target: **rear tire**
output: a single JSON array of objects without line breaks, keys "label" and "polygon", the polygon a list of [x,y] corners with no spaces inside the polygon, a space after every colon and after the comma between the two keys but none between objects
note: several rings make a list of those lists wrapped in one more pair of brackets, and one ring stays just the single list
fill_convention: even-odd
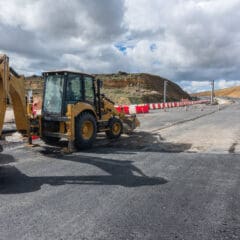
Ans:
[{"label": "rear tire", "polygon": [[81,114],[76,118],[75,123],[75,145],[77,149],[86,149],[92,147],[93,144],[96,138],[97,129],[96,120],[94,116],[90,113],[86,112]]},{"label": "rear tire", "polygon": [[112,118],[109,120],[109,124],[108,126],[109,128],[110,129],[105,132],[108,139],[116,139],[120,137],[123,131],[123,125],[120,119],[116,118]]}]

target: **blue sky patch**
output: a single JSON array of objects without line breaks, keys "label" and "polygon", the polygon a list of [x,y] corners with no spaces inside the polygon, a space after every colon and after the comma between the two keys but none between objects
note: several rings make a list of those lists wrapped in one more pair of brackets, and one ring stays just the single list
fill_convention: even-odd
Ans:
[{"label": "blue sky patch", "polygon": [[123,45],[119,44],[115,44],[114,46],[121,52],[125,54],[126,54],[127,47]]},{"label": "blue sky patch", "polygon": [[157,50],[157,45],[154,43],[149,46],[151,47],[149,47],[152,52],[155,52],[153,51]]},{"label": "blue sky patch", "polygon": [[113,45],[115,46],[114,47],[118,49],[119,51],[125,55],[127,54],[127,49],[132,49],[135,47],[132,45],[128,45],[125,43],[117,43]]}]

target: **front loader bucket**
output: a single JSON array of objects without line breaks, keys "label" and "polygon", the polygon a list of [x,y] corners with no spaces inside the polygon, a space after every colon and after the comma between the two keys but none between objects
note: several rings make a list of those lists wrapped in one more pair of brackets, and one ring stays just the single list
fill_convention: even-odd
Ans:
[{"label": "front loader bucket", "polygon": [[123,125],[123,133],[129,134],[133,132],[133,130],[140,126],[140,122],[136,116],[137,115],[124,115],[126,116],[122,119]]}]

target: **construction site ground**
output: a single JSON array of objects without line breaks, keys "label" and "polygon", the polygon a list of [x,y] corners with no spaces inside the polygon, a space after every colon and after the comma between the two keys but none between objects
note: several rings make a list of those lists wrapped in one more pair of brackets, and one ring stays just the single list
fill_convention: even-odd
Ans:
[{"label": "construction site ground", "polygon": [[[117,141],[107,140],[103,134],[99,135],[92,149],[65,155],[59,146],[46,146],[39,140],[34,142],[39,145],[32,148],[26,146],[19,135],[9,133],[7,139],[4,143],[4,150],[0,155],[1,166],[0,171],[0,239],[141,239],[240,239],[240,180],[239,176],[240,166],[240,101],[235,99],[234,103],[218,105],[198,105],[185,108],[178,108],[152,111],[148,114],[140,115],[141,127],[130,135],[124,135]],[[10,129],[15,126],[7,125]],[[63,140],[62,145],[66,144]]]}]

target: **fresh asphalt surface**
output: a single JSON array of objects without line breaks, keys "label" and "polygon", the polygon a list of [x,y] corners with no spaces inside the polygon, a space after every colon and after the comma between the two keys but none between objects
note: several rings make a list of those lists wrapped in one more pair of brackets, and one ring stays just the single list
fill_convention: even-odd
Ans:
[{"label": "fresh asphalt surface", "polygon": [[[0,155],[0,162],[6,164],[0,167],[0,239],[11,239],[15,240],[32,239],[163,239],[240,239],[240,156],[238,150],[240,128],[238,120],[240,113],[239,104],[235,103],[219,111],[217,106],[177,110],[161,111],[156,111],[148,115],[141,116],[142,127],[132,137],[123,137],[117,143],[99,139],[92,150],[65,155],[60,152],[59,148],[42,145],[34,148],[20,147],[5,150]],[[203,152],[192,151],[192,144],[189,137],[205,124],[207,133],[215,119],[219,128],[215,130],[221,132],[223,127],[231,132],[226,143],[226,152],[224,147],[215,151],[206,147]],[[175,130],[181,136],[175,143],[173,134]],[[150,137],[157,131],[161,131],[158,138]],[[140,142],[133,142],[136,138]],[[234,151],[230,150],[234,144]]]}]

